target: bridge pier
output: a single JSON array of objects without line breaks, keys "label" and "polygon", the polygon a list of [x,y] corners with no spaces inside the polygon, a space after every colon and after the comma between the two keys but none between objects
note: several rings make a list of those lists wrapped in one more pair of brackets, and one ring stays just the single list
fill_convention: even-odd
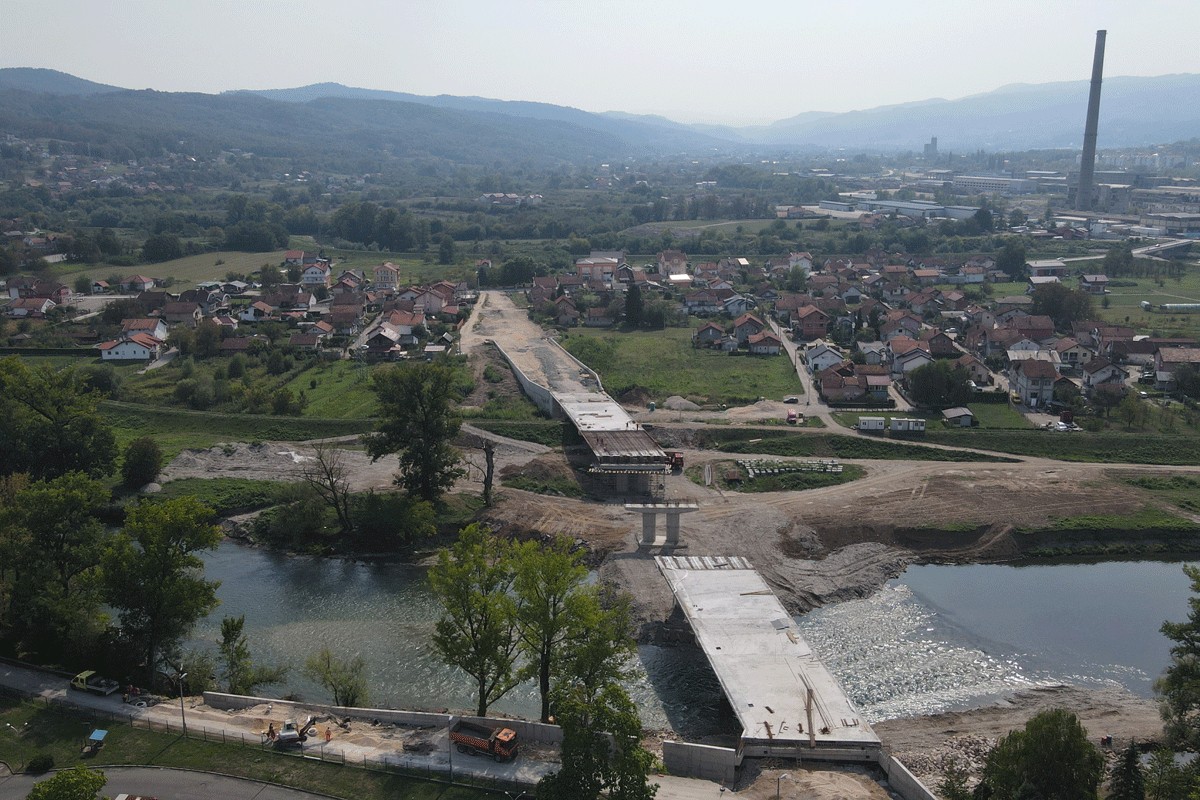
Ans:
[{"label": "bridge pier", "polygon": [[[677,548],[683,547],[680,538],[680,515],[698,510],[697,503],[674,502],[658,503],[626,504],[625,510],[642,514],[642,534],[638,547],[663,546]],[[658,519],[660,515],[665,516],[665,537],[658,537]]]}]

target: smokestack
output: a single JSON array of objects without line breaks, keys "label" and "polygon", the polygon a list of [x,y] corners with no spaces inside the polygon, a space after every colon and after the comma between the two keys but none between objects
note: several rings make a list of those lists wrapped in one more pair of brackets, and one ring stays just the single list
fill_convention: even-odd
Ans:
[{"label": "smokestack", "polygon": [[1096,41],[1088,107],[1085,127],[1083,149],[1076,202],[1076,208],[1080,210],[1090,210],[1092,206],[1096,144],[1098,131],[1098,121],[1106,34],[1106,30],[1097,30]]}]

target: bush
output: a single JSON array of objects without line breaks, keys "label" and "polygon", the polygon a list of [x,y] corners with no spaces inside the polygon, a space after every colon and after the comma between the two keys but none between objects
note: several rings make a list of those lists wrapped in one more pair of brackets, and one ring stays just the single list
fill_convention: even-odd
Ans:
[{"label": "bush", "polygon": [[156,480],[162,467],[163,454],[156,441],[150,437],[141,437],[131,442],[125,449],[122,471],[123,484],[130,489],[137,489]]},{"label": "bush", "polygon": [[26,772],[33,774],[42,774],[52,769],[55,763],[53,755],[46,753],[41,753],[31,758],[26,767]]}]

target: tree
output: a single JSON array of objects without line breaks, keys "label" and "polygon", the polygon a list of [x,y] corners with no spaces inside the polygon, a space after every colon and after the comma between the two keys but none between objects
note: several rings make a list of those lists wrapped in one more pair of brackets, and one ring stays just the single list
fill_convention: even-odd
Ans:
[{"label": "tree", "polygon": [[1189,777],[1176,762],[1174,752],[1168,748],[1158,748],[1151,754],[1149,762],[1144,771],[1144,780],[1145,796],[1150,800],[1173,800],[1177,798],[1190,796],[1189,785]]},{"label": "tree", "polygon": [[968,786],[969,771],[963,763],[957,758],[951,758],[943,771],[943,777],[937,788],[942,800],[972,800],[972,793]]},{"label": "tree", "polygon": [[97,478],[111,473],[117,452],[115,438],[110,427],[100,419],[98,408],[101,396],[89,390],[80,373],[74,370],[55,371],[47,367],[29,367],[17,357],[0,359],[0,474],[27,473],[35,479],[53,478],[76,470]]},{"label": "tree", "polygon": [[122,467],[123,484],[130,489],[138,489],[156,480],[162,467],[163,455],[157,443],[152,437],[141,437],[131,442],[125,449]]},{"label": "tree", "polygon": [[456,246],[453,237],[448,234],[443,234],[439,243],[439,263],[444,265],[454,263],[456,256]]},{"label": "tree", "polygon": [[80,274],[74,281],[74,291],[79,294],[90,294],[92,282],[88,275],[84,274]]},{"label": "tree", "polygon": [[171,233],[164,233],[151,236],[145,242],[142,249],[144,260],[151,262],[161,262],[176,259],[183,256],[183,248],[182,243],[178,235]]},{"label": "tree", "polygon": [[522,650],[529,664],[522,674],[537,678],[541,699],[541,722],[549,722],[551,680],[560,667],[571,640],[579,635],[579,626],[587,622],[592,594],[584,590],[588,569],[570,539],[559,536],[547,547],[536,541],[525,542],[514,547],[511,557],[515,572],[514,589],[519,600],[517,620]]},{"label": "tree", "polygon": [[351,515],[351,496],[348,468],[345,461],[345,451],[324,442],[318,442],[312,446],[313,454],[312,459],[306,463],[303,473],[303,479],[335,512],[343,532],[350,532],[353,527]]},{"label": "tree", "polygon": [[304,669],[304,675],[318,682],[333,694],[335,705],[345,707],[357,707],[366,703],[368,699],[365,661],[357,655],[347,661],[343,661],[335,657],[327,647],[307,660]]},{"label": "tree", "polygon": [[910,394],[916,404],[924,408],[941,409],[964,405],[970,400],[972,392],[967,383],[970,375],[965,368],[945,360],[939,360],[913,370],[910,374],[908,380]]},{"label": "tree", "polygon": [[107,784],[107,779],[103,772],[89,769],[81,765],[60,771],[52,777],[35,784],[27,796],[28,800],[95,800],[96,794]]},{"label": "tree", "polygon": [[631,800],[650,800],[658,788],[647,783],[647,774],[654,758],[641,744],[641,726],[636,707],[621,684],[628,672],[627,665],[635,647],[632,640],[628,596],[600,592],[597,615],[581,628],[581,635],[573,644],[553,691],[553,710],[563,732],[560,770],[539,781],[536,796],[541,800],[594,800],[603,792],[607,797]]},{"label": "tree", "polygon": [[9,551],[1,554],[11,575],[6,609],[0,619],[11,619],[15,636],[21,647],[52,660],[77,647],[90,646],[89,637],[97,633],[101,600],[96,581],[97,569],[108,535],[96,515],[109,498],[105,485],[78,472],[22,486],[14,484],[11,497],[0,496],[0,530]]},{"label": "tree", "polygon": [[508,693],[518,682],[515,665],[521,642],[518,632],[518,606],[510,593],[514,580],[510,544],[492,534],[485,526],[475,523],[461,530],[458,540],[449,548],[439,551],[437,562],[429,571],[430,586],[445,612],[436,624],[433,642],[435,650],[444,663],[461,669],[475,680],[477,694],[477,716],[485,716],[490,705]]},{"label": "tree", "polygon": [[634,283],[631,283],[626,293],[625,302],[625,317],[627,322],[631,325],[635,326],[640,326],[642,322],[644,309],[641,288]]},{"label": "tree", "polygon": [[203,580],[203,562],[196,553],[214,548],[221,542],[220,530],[211,524],[213,510],[192,497],[186,496],[158,502],[143,502],[128,511],[123,531],[117,535],[103,562],[108,602],[119,614],[123,634],[137,659],[147,684],[151,684],[163,655],[172,654],[197,622],[217,606],[216,583]]},{"label": "tree", "polygon": [[221,640],[219,644],[220,665],[228,692],[232,694],[252,694],[258,687],[283,682],[289,669],[284,666],[269,667],[254,665],[244,631],[245,616],[226,617],[221,620]]},{"label": "tree", "polygon": [[450,443],[461,427],[461,419],[451,404],[454,391],[454,373],[448,366],[424,363],[392,367],[378,371],[372,376],[372,388],[380,398],[382,423],[378,432],[366,438],[367,450],[374,460],[391,453],[398,453],[400,468],[399,484],[422,499],[435,503],[464,471],[458,467],[459,455]]},{"label": "tree", "polygon": [[1016,240],[1008,240],[998,253],[996,259],[996,267],[1004,272],[1013,280],[1020,280],[1025,277],[1026,253],[1024,245]]},{"label": "tree", "polygon": [[1041,712],[1029,720],[1023,730],[1013,731],[1002,737],[987,756],[981,780],[985,795],[998,800],[1015,800],[1026,797],[1040,797],[1046,800],[1095,800],[1104,769],[1104,757],[1089,740],[1085,729],[1074,714],[1063,709],[1053,709]]},{"label": "tree", "polygon": [[1086,292],[1071,288],[1059,283],[1051,283],[1037,287],[1032,294],[1033,303],[1032,314],[1049,316],[1060,330],[1069,330],[1073,321],[1090,319],[1093,314],[1091,298]]},{"label": "tree", "polygon": [[1185,564],[1182,569],[1191,582],[1192,596],[1188,599],[1189,609],[1187,620],[1182,622],[1165,621],[1160,628],[1161,633],[1174,643],[1171,648],[1171,661],[1154,687],[1160,703],[1160,711],[1164,721],[1164,730],[1169,744],[1179,749],[1195,749],[1200,743],[1200,567]]},{"label": "tree", "polygon": [[1108,800],[1145,800],[1146,795],[1144,777],[1137,748],[1135,742],[1131,741],[1123,751],[1111,769],[1109,783]]}]

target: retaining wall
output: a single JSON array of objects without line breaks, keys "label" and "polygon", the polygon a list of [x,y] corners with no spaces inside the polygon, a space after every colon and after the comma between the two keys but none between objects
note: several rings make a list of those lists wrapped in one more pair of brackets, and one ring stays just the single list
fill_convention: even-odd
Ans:
[{"label": "retaining wall", "polygon": [[896,758],[881,752],[878,763],[887,776],[890,788],[906,800],[940,800],[937,796],[932,792]]},{"label": "retaining wall", "polygon": [[309,712],[401,724],[405,726],[446,728],[459,719],[490,727],[506,726],[517,731],[519,740],[551,744],[559,744],[563,737],[559,726],[521,720],[498,718],[485,718],[437,713],[374,708],[344,707],[313,703],[288,701],[271,698],[235,695],[216,692],[204,692],[205,705],[222,710],[238,710],[269,703],[274,705],[273,716],[292,716],[297,718]]},{"label": "retaining wall", "polygon": [[547,387],[543,387],[525,375],[499,343],[489,338],[489,343],[495,346],[510,366],[518,382],[526,396],[537,405],[540,410],[554,418],[562,418],[562,413]]},{"label": "retaining wall", "polygon": [[569,359],[579,366],[581,370],[589,374],[596,383],[599,391],[604,392],[605,390],[598,373],[572,354],[564,347],[560,343],[556,338],[548,340],[556,347],[562,351]]},{"label": "retaining wall", "polygon": [[741,757],[735,749],[696,744],[668,741],[662,741],[663,761],[668,773],[676,776],[702,779],[732,784],[736,780],[737,770],[741,763]]}]

